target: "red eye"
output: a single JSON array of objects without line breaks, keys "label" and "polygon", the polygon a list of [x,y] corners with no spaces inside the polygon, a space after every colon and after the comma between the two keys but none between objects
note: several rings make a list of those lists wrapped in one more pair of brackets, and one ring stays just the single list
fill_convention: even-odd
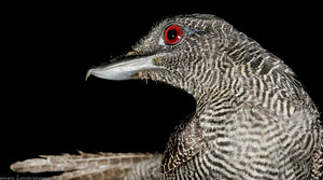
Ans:
[{"label": "red eye", "polygon": [[164,34],[164,38],[166,43],[171,45],[176,44],[180,40],[182,35],[182,31],[181,27],[180,27],[177,25],[171,25],[167,27]]}]

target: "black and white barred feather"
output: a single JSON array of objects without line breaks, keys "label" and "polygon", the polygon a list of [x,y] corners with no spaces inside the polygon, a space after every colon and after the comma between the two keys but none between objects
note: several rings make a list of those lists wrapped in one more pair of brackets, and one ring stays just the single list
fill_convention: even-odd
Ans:
[{"label": "black and white barred feather", "polygon": [[[123,170],[121,174],[116,173],[120,179],[283,179],[322,179],[323,157],[323,133],[318,110],[295,76],[294,72],[280,59],[263,48],[256,42],[234,28],[224,20],[212,15],[192,14],[194,15],[182,15],[166,19],[153,28],[150,33],[139,42],[127,56],[160,53],[166,53],[170,55],[155,59],[155,65],[166,67],[161,70],[146,70],[138,72],[135,77],[139,79],[149,79],[157,81],[161,81],[184,90],[196,99],[196,112],[189,118],[184,120],[175,129],[174,133],[170,135],[169,142],[163,155],[148,155],[132,164],[121,163],[116,166],[111,163],[107,163],[102,170],[114,171]],[[180,25],[186,32],[178,45],[169,46],[163,42],[163,34],[166,27],[172,24]],[[25,162],[14,164],[11,168],[18,171],[30,171],[30,167],[38,165],[35,159],[34,164]],[[103,175],[93,179],[113,179],[113,173]],[[125,158],[124,154],[116,154],[115,158]],[[86,172],[87,168],[83,167],[74,169]],[[143,157],[138,154],[128,157],[135,158]],[[39,168],[37,172],[51,170]],[[101,169],[94,166],[91,172],[95,174],[95,168]],[[72,168],[58,170],[73,170]]]}]

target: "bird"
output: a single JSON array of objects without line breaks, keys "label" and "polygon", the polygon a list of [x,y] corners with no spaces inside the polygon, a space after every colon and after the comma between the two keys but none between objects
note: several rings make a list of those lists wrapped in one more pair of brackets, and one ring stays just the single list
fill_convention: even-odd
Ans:
[{"label": "bird", "polygon": [[125,54],[113,59],[114,63],[89,69],[85,77],[94,76],[104,79],[117,81],[134,79],[158,81],[183,90],[195,99],[196,108],[192,114],[178,123],[171,134],[163,153],[88,153],[53,155],[48,155],[16,162],[10,166],[13,171],[37,173],[51,171],[61,171],[65,173],[49,178],[63,180],[74,179],[90,179],[94,180],[123,179],[177,180],[188,179],[269,179],[323,179],[323,130],[318,109],[295,75],[292,69],[279,58],[265,49],[257,42],[238,30],[225,20],[210,14],[185,14],[166,18],[160,21]]}]

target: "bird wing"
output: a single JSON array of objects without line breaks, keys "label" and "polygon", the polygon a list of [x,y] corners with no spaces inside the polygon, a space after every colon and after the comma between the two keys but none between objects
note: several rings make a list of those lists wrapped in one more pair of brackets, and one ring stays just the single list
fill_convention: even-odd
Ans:
[{"label": "bird wing", "polygon": [[181,124],[177,127],[175,132],[170,136],[164,155],[162,162],[162,172],[167,173],[175,169],[181,165],[188,161],[193,157],[202,149],[203,149],[206,144],[202,137],[200,130],[197,125],[194,121],[192,122],[188,122]]},{"label": "bird wing", "polygon": [[[98,180],[102,179],[106,180],[115,179],[115,180],[122,179],[137,165],[147,160],[155,162],[159,167],[161,154],[135,153],[105,153],[93,154],[89,153],[79,152],[81,154],[75,155],[68,154],[58,155],[43,155],[39,158],[29,159],[21,162],[17,162],[11,165],[11,169],[16,172],[29,172],[33,173],[50,172],[60,171],[65,172],[58,176],[50,177],[49,179],[69,180],[70,179],[89,179]],[[139,172],[132,172],[133,173],[138,173],[135,175],[140,176]]]},{"label": "bird wing", "polygon": [[[321,152],[322,136],[322,128],[316,120],[318,116],[314,113],[310,112],[305,106],[300,108],[296,111],[291,111],[291,113],[281,114],[268,110],[261,105],[252,105],[244,108],[235,115],[237,131],[236,131],[234,136],[238,138],[236,142],[241,148],[240,155],[235,157],[238,159],[245,160],[249,163],[253,170],[262,170],[269,174],[272,172],[277,172],[278,177],[297,179],[302,179],[309,176],[309,174],[313,173],[313,164],[317,163],[314,158],[316,151]],[[286,108],[286,111],[291,110]],[[322,163],[322,158],[319,162]],[[308,163],[310,161],[313,163]]]},{"label": "bird wing", "polygon": [[[308,177],[312,170],[312,165],[308,163],[314,153],[319,147],[314,144],[323,136],[317,134],[315,127],[316,127],[313,116],[305,111],[296,112],[289,116],[280,116],[268,110],[260,105],[251,104],[247,104],[242,107],[224,115],[214,111],[208,111],[209,118],[206,117],[198,122],[190,122],[180,126],[174,136],[170,138],[162,163],[162,170],[169,176],[176,175],[177,169],[184,165],[193,167],[197,164],[208,166],[206,169],[214,169],[214,171],[210,171],[215,177],[219,176],[218,172],[232,172],[230,176],[240,179],[251,179],[257,177],[256,179],[270,178],[303,179],[299,177]],[[322,163],[322,154],[318,153],[315,157],[317,157],[314,163],[318,164]],[[316,172],[323,168],[321,165],[316,165]],[[182,168],[183,172],[189,168]]]}]

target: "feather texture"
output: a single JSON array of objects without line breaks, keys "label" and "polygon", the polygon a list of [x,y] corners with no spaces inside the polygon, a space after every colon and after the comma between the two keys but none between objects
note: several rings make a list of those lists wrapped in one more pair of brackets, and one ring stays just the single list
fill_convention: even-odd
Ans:
[{"label": "feather texture", "polygon": [[86,153],[79,151],[79,155],[66,154],[60,155],[42,155],[38,158],[30,159],[12,164],[10,168],[14,171],[19,172],[29,172],[33,173],[50,172],[56,172],[54,171],[64,172],[63,174],[48,179],[58,180],[77,179],[84,180],[82,179],[103,180],[126,178],[125,177],[132,168],[133,168],[138,164],[148,160],[156,161],[159,166],[160,156],[162,156],[158,154],[138,153],[97,153],[99,154]]},{"label": "feather texture", "polygon": [[[157,179],[175,180],[188,179],[298,179],[311,179],[318,180],[322,179],[323,130],[320,121],[320,115],[315,105],[296,77],[294,72],[280,59],[225,21],[213,15],[197,14],[181,15],[166,19],[153,28],[149,34],[133,47],[132,53],[123,56],[126,60],[113,65],[89,70],[99,77],[119,79],[118,75],[122,74],[122,79],[132,78],[137,79],[160,81],[184,90],[196,99],[196,110],[192,115],[177,125],[173,134],[171,134],[163,155],[157,154],[123,153],[119,154],[109,153],[94,154],[80,153],[80,155],[43,156],[39,158],[15,163],[10,167],[16,172],[27,172],[68,171],[63,174],[52,179],[72,179],[148,179],[152,180]],[[163,38],[166,28],[173,24],[177,25],[183,33],[176,44],[167,44]],[[168,38],[178,34],[173,31]]]}]

